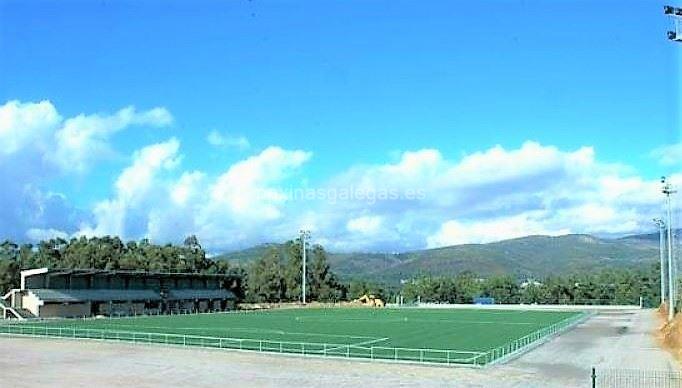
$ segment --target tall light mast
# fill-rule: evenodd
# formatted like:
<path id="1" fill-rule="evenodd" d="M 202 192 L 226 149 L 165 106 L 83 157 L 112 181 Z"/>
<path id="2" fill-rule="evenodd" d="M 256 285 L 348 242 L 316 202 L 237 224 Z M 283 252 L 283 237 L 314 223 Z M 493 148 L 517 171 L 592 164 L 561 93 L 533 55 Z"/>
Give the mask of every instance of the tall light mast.
<path id="1" fill-rule="evenodd" d="M 677 286 L 676 274 L 674 275 L 676 271 L 676 266 L 673 262 L 672 225 L 671 195 L 677 192 L 668 181 L 666 177 L 661 177 L 662 189 L 662 193 L 666 196 L 667 228 L 667 243 L 668 265 L 668 270 L 669 292 L 668 296 L 669 300 L 669 305 L 668 320 L 671 321 L 674 316 L 674 311 L 676 298 Z"/>
<path id="2" fill-rule="evenodd" d="M 666 287 L 666 283 L 665 258 L 665 222 L 660 219 L 653 219 L 654 223 L 658 226 L 659 234 L 659 245 L 660 267 L 660 304 L 663 305 L 665 304 Z"/>
<path id="3" fill-rule="evenodd" d="M 672 320 L 674 316 L 674 302 L 676 298 L 677 284 L 676 285 L 676 266 L 672 266 L 673 257 L 672 246 L 672 219 L 671 200 L 670 196 L 676 192 L 664 176 L 662 179 L 663 187 L 662 193 L 666 195 L 667 215 L 668 263 L 669 287 L 670 293 L 668 294 L 669 304 L 669 308 L 668 321 Z M 682 8 L 665 5 L 663 12 L 671 18 L 673 25 L 672 29 L 667 32 L 667 36 L 670 41 L 682 43 Z M 675 278 L 675 282 L 673 284 L 673 277 Z M 672 275 L 675 271 L 675 276 Z"/>
<path id="4" fill-rule="evenodd" d="M 300 235 L 302 255 L 302 303 L 306 305 L 306 277 L 307 279 L 306 270 L 307 266 L 306 263 L 307 245 L 307 241 L 310 237 L 310 230 L 299 230 Z"/>
<path id="5" fill-rule="evenodd" d="M 664 14 L 669 15 L 672 20 L 673 24 L 673 29 L 667 32 L 667 36 L 669 40 L 678 42 L 682 42 L 682 8 L 675 7 L 671 6 L 664 6 Z"/>

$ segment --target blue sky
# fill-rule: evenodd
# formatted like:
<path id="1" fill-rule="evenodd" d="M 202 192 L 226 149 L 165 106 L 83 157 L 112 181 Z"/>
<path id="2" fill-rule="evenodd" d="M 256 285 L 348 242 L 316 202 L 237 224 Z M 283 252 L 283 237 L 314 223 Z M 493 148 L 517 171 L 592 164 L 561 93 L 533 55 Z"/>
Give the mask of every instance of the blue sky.
<path id="1" fill-rule="evenodd" d="M 45 234 L 116 233 L 128 238 L 155 237 L 160 240 L 179 240 L 172 232 L 151 232 L 152 209 L 169 197 L 184 173 L 198 172 L 204 181 L 198 202 L 225 202 L 230 225 L 198 219 L 197 213 L 220 213 L 220 209 L 186 209 L 182 220 L 163 220 L 193 224 L 181 232 L 198 234 L 219 250 L 282 238 L 302 224 L 317 226 L 319 239 L 337 249 L 399 250 L 483 240 L 461 231 L 500 227 L 500 239 L 525 233 L 626 233 L 643 229 L 655 205 L 650 199 L 622 200 L 662 175 L 679 173 L 679 130 L 680 49 L 664 38 L 669 25 L 658 2 L 520 1 L 448 2 L 380 1 L 303 2 L 299 1 L 167 2 L 0 1 L 0 105 L 19 100 L 15 113 L 47 100 L 61 119 L 46 126 L 42 136 L 56 136 L 64 122 L 79 115 L 106 117 L 132 105 L 140 115 L 154 108 L 163 109 L 173 120 L 133 119 L 97 135 L 98 148 L 84 159 L 84 167 L 71 172 L 57 155 L 65 155 L 47 144 L 30 151 L 7 153 L 0 172 L 9 183 L 21 162 L 22 187 L 12 197 L 23 209 L 5 217 L 21 219 L 21 227 L 0 226 L 0 233 L 18 239 Z M 250 206 L 254 213 L 235 212 L 235 196 L 216 199 L 219 178 L 248 159 L 264 160 L 272 147 L 283 152 L 264 167 L 257 187 L 278 191 L 293 187 L 339 187 L 339 183 L 392 182 L 390 166 L 405 166 L 411 153 L 432 162 L 429 181 L 402 181 L 392 187 L 425 188 L 433 200 L 402 203 L 329 205 L 325 200 L 297 201 L 267 198 Z M 518 169 L 488 187 L 499 193 L 517 193 L 521 199 L 499 196 L 477 213 L 448 196 L 470 197 L 478 187 L 443 187 L 442 181 L 474 154 L 493 155 L 496 145 L 511 157 L 553 148 L 563 167 L 529 175 Z M 566 185 L 582 185 L 586 175 L 598 185 L 617 176 L 621 193 L 608 204 L 614 211 L 591 224 L 562 222 L 583 206 L 604 207 L 604 203 L 532 190 L 554 174 L 571 176 Z M 146 189 L 135 206 L 121 197 L 121 175 L 138 160 L 144 148 L 171 141 L 178 141 L 165 156 L 174 163 L 146 177 L 150 186 L 167 190 Z M 592 150 L 594 170 L 566 173 L 566 166 L 583 146 Z M 102 204 L 109 201 L 127 214 L 117 227 L 104 227 Z M 59 217 L 51 220 L 40 201 L 59 193 Z M 36 170 L 27 169 L 26 154 L 37 154 Z M 4 133 L 27 131 L 13 120 Z M 299 216 L 306 212 L 327 217 L 325 221 Z M 167 209 L 157 208 L 157 213 L 180 211 L 170 201 Z M 432 160 L 425 150 L 437 150 L 439 163 Z M 287 167 L 277 157 L 297 161 Z M 593 186 L 590 196 L 606 188 Z M 243 178 L 229 181 L 240 187 Z M 426 229 L 415 238 L 413 229 Z M 579 202 L 570 210 L 565 203 Z M 213 144 L 206 140 L 213 130 Z M 628 224 L 628 231 L 614 226 Z"/>

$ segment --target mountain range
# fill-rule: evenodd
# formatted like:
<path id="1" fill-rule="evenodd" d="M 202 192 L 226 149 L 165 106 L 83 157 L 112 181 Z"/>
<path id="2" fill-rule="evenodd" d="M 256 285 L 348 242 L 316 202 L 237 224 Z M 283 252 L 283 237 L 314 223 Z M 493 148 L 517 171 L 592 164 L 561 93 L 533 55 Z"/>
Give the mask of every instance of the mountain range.
<path id="1" fill-rule="evenodd" d="M 557 275 L 615 267 L 637 267 L 654 263 L 659 259 L 658 234 L 646 234 L 610 239 L 581 234 L 572 234 L 560 236 L 535 235 L 483 244 L 468 244 L 398 253 L 328 253 L 330 268 L 344 280 L 361 279 L 397 284 L 402 280 L 409 279 L 419 275 L 454 275 L 463 271 L 471 271 L 481 276 L 508 274 L 521 278 L 535 277 L 540 278 L 550 275 Z M 218 255 L 214 259 L 227 260 L 234 265 L 244 265 L 263 256 L 269 249 L 283 249 L 283 244 L 270 243 Z"/>

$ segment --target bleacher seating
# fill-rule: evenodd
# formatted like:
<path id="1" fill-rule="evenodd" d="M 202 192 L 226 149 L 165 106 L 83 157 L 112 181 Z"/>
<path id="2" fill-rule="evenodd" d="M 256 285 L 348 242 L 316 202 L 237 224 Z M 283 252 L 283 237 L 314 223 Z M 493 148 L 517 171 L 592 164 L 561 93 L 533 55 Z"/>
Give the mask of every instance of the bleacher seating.
<path id="1" fill-rule="evenodd" d="M 38 317 L 71 317 L 135 315 L 151 313 L 174 313 L 180 311 L 204 312 L 233 309 L 238 296 L 228 288 L 238 289 L 240 278 L 231 275 L 217 274 L 180 273 L 163 273 L 117 270 L 85 269 L 59 269 L 38 268 L 21 271 L 21 288 L 13 289 L 0 304 L 0 311 L 5 317 L 10 316 L 19 319 L 29 318 L 33 314 Z"/>
<path id="2" fill-rule="evenodd" d="M 222 289 L 184 289 L 182 290 L 173 290 L 169 292 L 168 299 L 183 300 L 206 299 L 223 299 L 234 298 L 234 294 L 228 290 Z"/>

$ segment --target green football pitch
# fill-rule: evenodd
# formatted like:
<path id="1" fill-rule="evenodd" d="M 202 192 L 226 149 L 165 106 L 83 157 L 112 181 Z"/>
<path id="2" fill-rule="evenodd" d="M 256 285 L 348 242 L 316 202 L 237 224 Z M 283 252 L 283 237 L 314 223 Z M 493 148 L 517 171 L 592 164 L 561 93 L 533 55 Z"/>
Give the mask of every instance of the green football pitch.
<path id="1" fill-rule="evenodd" d="M 164 316 L 151 316 L 107 319 L 63 320 L 14 325 L 25 334 L 102 339 L 235 349 L 359 358 L 388 359 L 408 361 L 483 365 L 525 348 L 569 326 L 583 315 L 575 312 L 475 309 L 429 309 L 411 308 L 391 309 L 341 308 L 293 308 L 263 311 Z"/>

